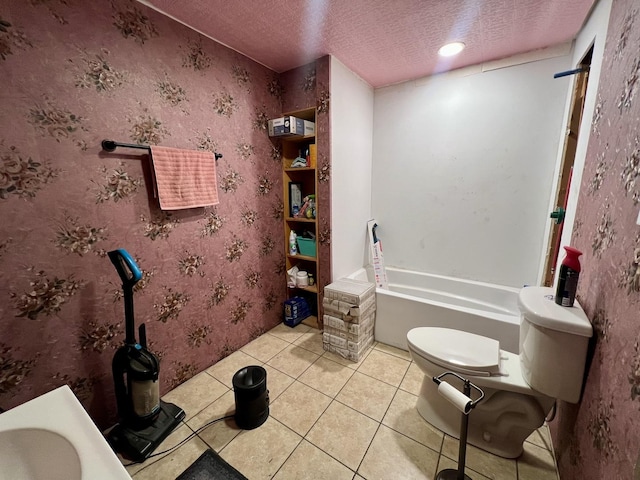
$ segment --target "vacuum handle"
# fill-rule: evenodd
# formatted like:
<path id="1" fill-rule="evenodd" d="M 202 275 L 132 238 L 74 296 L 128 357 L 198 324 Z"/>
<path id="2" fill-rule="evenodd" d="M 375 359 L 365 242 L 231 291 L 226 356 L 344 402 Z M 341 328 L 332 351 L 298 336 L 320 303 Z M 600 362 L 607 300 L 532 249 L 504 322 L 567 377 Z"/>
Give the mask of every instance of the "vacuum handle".
<path id="1" fill-rule="evenodd" d="M 125 249 L 118 249 L 108 252 L 108 255 L 111 261 L 114 265 L 123 283 L 123 287 L 132 288 L 142 277 L 142 272 L 130 254 Z"/>
<path id="2" fill-rule="evenodd" d="M 139 326 L 138 332 L 139 334 L 139 344 L 145 349 L 147 348 L 146 327 L 144 323 Z"/>

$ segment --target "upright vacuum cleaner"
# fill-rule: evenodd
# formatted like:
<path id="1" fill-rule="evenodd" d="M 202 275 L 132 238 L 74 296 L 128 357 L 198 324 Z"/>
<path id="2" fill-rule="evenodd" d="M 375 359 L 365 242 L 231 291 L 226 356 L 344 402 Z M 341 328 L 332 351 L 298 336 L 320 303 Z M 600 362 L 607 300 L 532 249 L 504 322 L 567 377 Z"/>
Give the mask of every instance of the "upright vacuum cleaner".
<path id="1" fill-rule="evenodd" d="M 122 281 L 125 307 L 126 335 L 124 345 L 116 351 L 112 363 L 119 422 L 107 435 L 107 439 L 114 450 L 129 459 L 139 462 L 147 458 L 178 425 L 186 414 L 179 406 L 159 400 L 159 360 L 147 347 L 145 324 L 140 325 L 139 330 L 140 344 L 135 337 L 133 302 L 133 287 L 142 277 L 141 270 L 126 250 L 118 249 L 107 253 Z"/>

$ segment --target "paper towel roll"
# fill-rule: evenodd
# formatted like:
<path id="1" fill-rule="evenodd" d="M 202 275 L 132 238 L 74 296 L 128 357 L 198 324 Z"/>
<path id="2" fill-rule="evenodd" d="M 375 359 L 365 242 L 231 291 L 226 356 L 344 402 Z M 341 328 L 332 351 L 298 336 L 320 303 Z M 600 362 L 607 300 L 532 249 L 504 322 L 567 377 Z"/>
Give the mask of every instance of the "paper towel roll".
<path id="1" fill-rule="evenodd" d="M 438 387 L 438 391 L 440 395 L 441 395 L 450 402 L 460 411 L 465 414 L 469 413 L 471 409 L 471 399 L 465 395 L 445 381 L 441 381 Z"/>

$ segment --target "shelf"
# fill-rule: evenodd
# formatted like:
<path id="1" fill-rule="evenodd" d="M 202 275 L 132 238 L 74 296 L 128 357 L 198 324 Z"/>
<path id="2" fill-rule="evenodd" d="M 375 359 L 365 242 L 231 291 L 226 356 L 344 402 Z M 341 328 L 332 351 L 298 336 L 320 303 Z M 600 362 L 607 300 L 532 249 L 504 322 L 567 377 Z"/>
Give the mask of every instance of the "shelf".
<path id="1" fill-rule="evenodd" d="M 312 172 L 316 170 L 316 168 L 314 167 L 289 167 L 282 169 L 286 172 L 291 172 L 308 171 Z"/>
<path id="2" fill-rule="evenodd" d="M 286 216 L 285 221 L 297 222 L 310 223 L 315 223 L 317 219 L 313 218 L 309 219 L 304 217 L 287 217 Z"/>
<path id="3" fill-rule="evenodd" d="M 295 286 L 297 287 L 287 287 L 291 290 L 295 290 L 295 289 L 307 291 L 307 292 L 318 293 L 318 290 L 316 285 L 314 284 L 313 286 L 301 287 Z"/>
<path id="4" fill-rule="evenodd" d="M 315 135 L 309 135 L 303 136 L 297 135 L 283 136 L 275 136 L 270 138 L 278 138 L 285 141 L 298 143 L 299 142 L 303 142 L 315 139 Z"/>
<path id="5" fill-rule="evenodd" d="M 290 259 L 297 259 L 301 260 L 317 262 L 317 257 L 306 256 L 304 255 L 299 254 L 293 255 L 287 254 L 287 258 Z"/>
<path id="6" fill-rule="evenodd" d="M 283 221 L 285 265 L 287 271 L 297 266 L 301 270 L 305 270 L 314 275 L 315 279 L 315 284 L 311 286 L 285 288 L 289 297 L 300 296 L 308 301 L 311 311 L 317 314 L 308 317 L 301 322 L 317 329 L 321 322 L 322 308 L 320 294 L 324 285 L 320 261 L 317 257 L 318 251 L 313 249 L 304 249 L 306 253 L 313 252 L 314 256 L 305 255 L 298 253 L 291 256 L 288 242 L 292 231 L 300 233 L 307 231 L 315 234 L 319 228 L 319 218 L 296 217 L 292 215 L 290 184 L 299 184 L 303 198 L 308 195 L 316 195 L 316 207 L 318 203 L 317 193 L 318 189 L 318 130 L 314 135 L 273 137 L 281 142 L 281 163 L 280 167 L 282 172 L 284 217 Z M 317 129 L 316 107 L 310 107 L 302 110 L 282 113 L 286 116 L 292 116 L 315 122 Z M 308 155 L 308 166 L 292 167 L 296 159 Z"/>

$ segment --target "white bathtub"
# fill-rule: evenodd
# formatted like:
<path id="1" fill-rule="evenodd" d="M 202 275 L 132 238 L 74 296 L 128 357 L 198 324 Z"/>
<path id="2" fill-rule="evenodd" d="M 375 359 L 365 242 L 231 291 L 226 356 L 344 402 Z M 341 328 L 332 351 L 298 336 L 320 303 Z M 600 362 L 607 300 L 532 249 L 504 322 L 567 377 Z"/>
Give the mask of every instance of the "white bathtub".
<path id="1" fill-rule="evenodd" d="M 493 338 L 499 341 L 501 348 L 517 354 L 518 348 L 520 317 L 517 302 L 519 289 L 496 285 L 388 267 L 386 271 L 390 290 L 376 288 L 377 308 L 375 326 L 375 340 L 408 351 L 406 337 L 408 331 L 415 327 L 428 326 L 452 328 Z M 362 268 L 348 277 L 373 281 L 373 270 Z"/>

